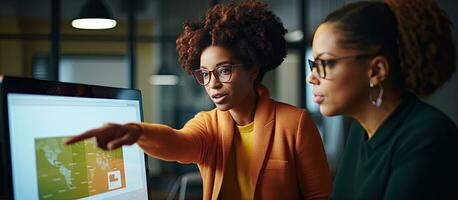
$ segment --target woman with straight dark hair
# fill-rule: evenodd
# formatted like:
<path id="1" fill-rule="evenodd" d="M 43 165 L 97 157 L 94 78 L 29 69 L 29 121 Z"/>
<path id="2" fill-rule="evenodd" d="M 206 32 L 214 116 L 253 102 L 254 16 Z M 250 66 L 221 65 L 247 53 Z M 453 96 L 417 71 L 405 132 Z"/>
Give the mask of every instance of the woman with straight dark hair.
<path id="1" fill-rule="evenodd" d="M 420 100 L 417 96 L 432 94 L 452 76 L 456 68 L 456 51 L 452 35 L 452 26 L 448 17 L 433 0 L 391 0 L 383 2 L 357 2 L 346 5 L 328 15 L 316 30 L 313 40 L 313 52 L 314 60 L 308 60 L 312 72 L 308 79 L 309 83 L 313 84 L 314 101 L 319 104 L 321 113 L 328 116 L 341 115 L 350 116 L 357 121 L 352 125 L 343 156 L 335 178 L 331 199 L 458 199 L 458 130 L 456 124 L 440 111 Z"/>

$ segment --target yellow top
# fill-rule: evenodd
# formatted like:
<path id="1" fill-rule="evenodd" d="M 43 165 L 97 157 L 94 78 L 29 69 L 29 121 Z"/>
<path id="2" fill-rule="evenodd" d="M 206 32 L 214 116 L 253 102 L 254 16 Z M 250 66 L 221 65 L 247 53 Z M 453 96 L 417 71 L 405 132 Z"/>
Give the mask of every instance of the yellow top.
<path id="1" fill-rule="evenodd" d="M 247 199 L 253 199 L 254 191 L 250 182 L 250 163 L 252 155 L 253 139 L 253 131 L 254 123 L 252 122 L 244 126 L 237 126 L 241 137 L 235 137 L 236 164 L 237 174 L 237 180 L 239 184 L 242 199 L 246 200 Z"/>
<path id="2" fill-rule="evenodd" d="M 253 199 L 254 191 L 250 181 L 250 163 L 252 155 L 254 125 L 254 121 L 248 124 L 243 126 L 237 126 L 238 132 L 234 138 L 234 151 L 232 151 L 230 160 L 228 164 L 226 172 L 225 172 L 221 194 L 222 199 L 238 199 L 249 200 Z"/>

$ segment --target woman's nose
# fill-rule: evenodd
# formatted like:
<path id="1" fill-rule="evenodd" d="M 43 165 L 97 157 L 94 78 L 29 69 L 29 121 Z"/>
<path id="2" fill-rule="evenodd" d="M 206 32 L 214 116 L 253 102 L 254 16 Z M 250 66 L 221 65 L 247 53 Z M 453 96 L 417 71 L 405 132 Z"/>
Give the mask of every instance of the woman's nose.
<path id="1" fill-rule="evenodd" d="M 208 87 L 213 88 L 219 88 L 222 84 L 221 82 L 213 71 L 212 70 L 210 77 L 211 75 L 210 80 L 208 84 Z"/>
<path id="2" fill-rule="evenodd" d="M 313 85 L 317 85 L 319 84 L 319 80 L 313 72 L 313 71 L 308 75 L 307 80 L 307 82 Z"/>

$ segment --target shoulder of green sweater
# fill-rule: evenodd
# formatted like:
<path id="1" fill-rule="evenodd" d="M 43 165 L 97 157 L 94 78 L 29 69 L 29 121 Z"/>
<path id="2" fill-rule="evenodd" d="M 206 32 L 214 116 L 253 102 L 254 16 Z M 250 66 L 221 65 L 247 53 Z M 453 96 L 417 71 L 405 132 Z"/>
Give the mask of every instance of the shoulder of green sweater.
<path id="1" fill-rule="evenodd" d="M 406 117 L 403 124 L 399 128 L 410 132 L 419 134 L 421 136 L 429 135 L 435 136 L 439 136 L 442 134 L 453 134 L 458 135 L 458 130 L 456 124 L 446 115 L 433 106 L 422 101 L 418 100 L 412 108 L 410 112 Z M 413 136 L 416 134 L 410 134 Z"/>
<path id="2" fill-rule="evenodd" d="M 412 108 L 410 112 L 399 126 L 397 127 L 393 145 L 393 164 L 400 164 L 409 162 L 411 160 L 435 156 L 443 156 L 456 153 L 458 145 L 458 130 L 456 125 L 450 118 L 440 111 L 432 106 L 419 100 Z"/>

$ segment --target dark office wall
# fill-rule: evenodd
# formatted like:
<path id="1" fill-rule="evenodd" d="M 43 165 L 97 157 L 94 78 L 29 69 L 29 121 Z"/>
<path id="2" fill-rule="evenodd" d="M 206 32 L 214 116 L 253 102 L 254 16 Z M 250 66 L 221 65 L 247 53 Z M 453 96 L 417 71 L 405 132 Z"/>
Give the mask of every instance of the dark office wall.
<path id="1" fill-rule="evenodd" d="M 458 72 L 456 72 L 448 82 L 433 95 L 424 99 L 428 102 L 432 104 L 444 112 L 454 120 L 455 124 L 458 124 Z M 458 47 L 458 12 L 456 12 L 456 8 L 458 8 L 458 1 L 452 0 L 437 0 L 438 3 L 445 11 L 450 17 L 455 28 L 454 33 L 455 43 Z"/>

